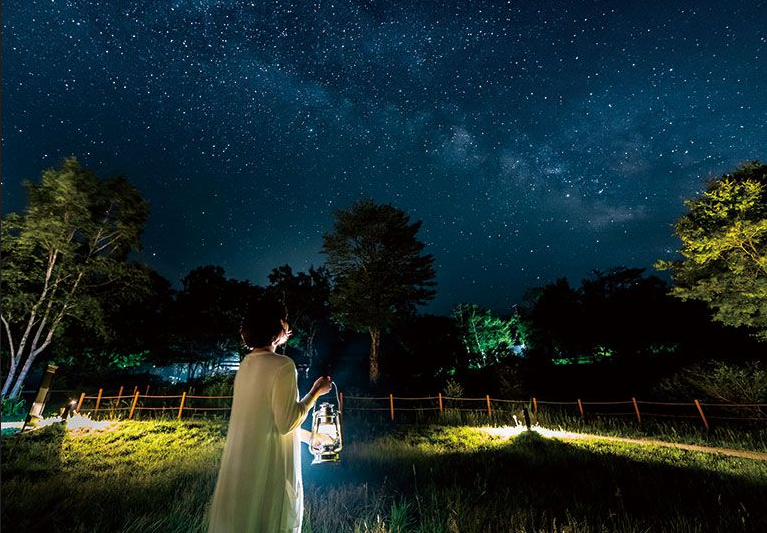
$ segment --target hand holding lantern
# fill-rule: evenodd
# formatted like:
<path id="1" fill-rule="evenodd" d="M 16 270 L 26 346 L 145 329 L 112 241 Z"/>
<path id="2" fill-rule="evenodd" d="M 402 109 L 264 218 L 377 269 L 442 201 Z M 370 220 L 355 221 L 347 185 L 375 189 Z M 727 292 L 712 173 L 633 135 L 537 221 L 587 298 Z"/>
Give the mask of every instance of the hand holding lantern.
<path id="1" fill-rule="evenodd" d="M 341 415 L 332 404 L 326 402 L 320 405 L 318 409 L 316 405 L 313 411 L 312 424 L 312 433 L 310 443 L 310 450 L 314 457 L 312 464 L 316 464 L 326 462 L 338 462 L 340 459 L 340 452 L 342 448 Z M 341 405 L 338 401 L 338 390 L 336 386 L 336 395 L 337 405 Z M 330 384 L 335 388 L 335 383 Z"/>

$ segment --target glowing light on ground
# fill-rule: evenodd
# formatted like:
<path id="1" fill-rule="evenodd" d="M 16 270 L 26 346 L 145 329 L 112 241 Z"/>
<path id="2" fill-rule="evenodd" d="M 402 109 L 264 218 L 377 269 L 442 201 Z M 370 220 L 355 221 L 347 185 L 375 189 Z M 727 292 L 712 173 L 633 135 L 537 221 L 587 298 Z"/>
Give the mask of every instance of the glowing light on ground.
<path id="1" fill-rule="evenodd" d="M 536 424 L 531 426 L 530 430 L 535 432 L 546 438 L 571 439 L 592 439 L 597 437 L 590 435 L 567 431 L 560 429 L 556 430 L 548 428 Z M 484 427 L 479 429 L 484 432 L 495 437 L 508 438 L 515 437 L 527 431 L 526 425 L 518 423 L 516 426 L 492 427 Z"/>
<path id="2" fill-rule="evenodd" d="M 108 429 L 113 425 L 113 421 L 97 420 L 92 420 L 88 415 L 75 415 L 68 418 L 66 422 L 67 428 L 71 430 L 86 429 L 92 429 L 99 430 Z"/>
<path id="3" fill-rule="evenodd" d="M 34 430 L 49 426 L 66 422 L 67 429 L 72 430 L 100 430 L 109 429 L 114 423 L 113 421 L 97 420 L 93 420 L 87 415 L 73 415 L 65 420 L 58 416 L 52 417 L 48 417 L 39 421 L 35 426 L 27 426 L 26 431 Z M 10 428 L 19 429 L 23 426 L 23 422 L 13 422 L 11 423 L 3 423 L 3 429 Z"/>

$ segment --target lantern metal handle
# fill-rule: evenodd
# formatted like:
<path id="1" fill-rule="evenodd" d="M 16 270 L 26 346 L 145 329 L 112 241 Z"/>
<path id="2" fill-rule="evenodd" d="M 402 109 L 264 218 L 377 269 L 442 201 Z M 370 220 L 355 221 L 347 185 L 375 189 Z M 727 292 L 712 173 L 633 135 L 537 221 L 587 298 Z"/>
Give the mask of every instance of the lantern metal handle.
<path id="1" fill-rule="evenodd" d="M 339 419 L 341 416 L 340 402 L 338 388 L 335 382 L 331 382 L 331 387 L 335 389 L 336 403 L 337 409 L 338 407 L 338 411 Z M 316 412 L 317 404 L 320 402 L 315 402 L 312 409 L 312 413 Z"/>

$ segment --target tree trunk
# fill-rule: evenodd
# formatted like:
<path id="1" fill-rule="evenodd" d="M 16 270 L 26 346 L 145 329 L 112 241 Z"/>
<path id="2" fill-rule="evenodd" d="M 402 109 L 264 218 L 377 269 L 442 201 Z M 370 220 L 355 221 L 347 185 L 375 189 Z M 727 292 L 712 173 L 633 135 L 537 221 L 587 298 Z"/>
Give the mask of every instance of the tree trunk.
<path id="1" fill-rule="evenodd" d="M 27 357 L 18 376 L 15 381 L 14 385 L 9 395 L 9 397 L 13 398 L 18 397 L 20 393 L 25 380 L 28 373 L 32 365 L 36 358 L 37 354 L 38 353 L 32 352 Z"/>
<path id="2" fill-rule="evenodd" d="M 10 394 L 11 397 L 17 397 L 20 393 L 27 375 L 31 367 L 38 355 L 46 349 L 51 343 L 55 331 L 62 319 L 67 309 L 66 302 L 62 309 L 55 318 L 51 324 L 42 345 L 38 346 L 39 340 L 46 321 L 47 321 L 50 309 L 50 304 L 48 307 L 37 332 L 29 349 L 29 353 L 26 360 Z M 18 362 L 21 363 L 21 353 L 18 357 Z"/>
<path id="3" fill-rule="evenodd" d="M 4 382 L 2 389 L 1 395 L 4 399 L 13 381 L 13 378 L 17 368 L 17 363 L 14 359 L 11 364 L 8 370 L 8 373 Z"/>
<path id="4" fill-rule="evenodd" d="M 377 384 L 380 376 L 379 365 L 380 330 L 375 328 L 370 328 L 369 331 L 371 338 L 371 343 L 369 363 L 369 375 L 371 384 Z"/>

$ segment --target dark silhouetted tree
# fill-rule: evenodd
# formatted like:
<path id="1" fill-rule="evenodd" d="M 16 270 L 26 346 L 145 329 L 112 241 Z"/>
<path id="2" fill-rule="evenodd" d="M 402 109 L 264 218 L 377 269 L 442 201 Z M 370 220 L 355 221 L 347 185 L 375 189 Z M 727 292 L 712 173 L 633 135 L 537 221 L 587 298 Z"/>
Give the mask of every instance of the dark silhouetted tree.
<path id="1" fill-rule="evenodd" d="M 525 297 L 526 303 L 525 317 L 531 324 L 529 354 L 535 361 L 544 362 L 557 358 L 581 353 L 583 349 L 583 324 L 582 303 L 578 291 L 572 288 L 566 278 L 561 278 L 546 286 L 529 290 Z"/>
<path id="2" fill-rule="evenodd" d="M 150 359 L 161 361 L 167 349 L 167 338 L 169 330 L 168 311 L 172 306 L 174 292 L 169 281 L 147 266 L 143 265 L 148 282 L 141 294 L 134 300 L 129 302 L 110 300 L 103 304 L 105 323 L 109 333 L 108 337 L 98 336 L 89 331 L 88 325 L 76 321 L 69 324 L 66 330 L 57 338 L 56 347 L 50 358 L 55 364 L 65 367 L 59 373 L 65 373 L 69 386 L 103 378 L 111 373 L 137 366 Z"/>
<path id="3" fill-rule="evenodd" d="M 427 387 L 442 386 L 447 379 L 457 374 L 463 364 L 464 351 L 456 324 L 450 317 L 426 314 L 413 317 L 403 322 L 394 328 L 393 332 L 400 345 L 398 356 L 389 366 L 393 375 L 397 374 L 397 385 L 411 385 L 414 390 L 422 391 Z"/>
<path id="4" fill-rule="evenodd" d="M 269 276 L 270 285 L 266 289 L 282 300 L 288 311 L 288 321 L 293 332 L 289 345 L 297 347 L 302 353 L 306 359 L 306 371 L 308 372 L 316 354 L 315 338 L 322 323 L 330 318 L 330 279 L 328 271 L 324 268 L 318 268 L 310 267 L 309 271 L 294 273 L 289 265 L 284 265 L 272 270 Z"/>
<path id="5" fill-rule="evenodd" d="M 178 293 L 171 311 L 171 349 L 174 360 L 187 364 L 189 378 L 194 378 L 213 369 L 225 359 L 241 352 L 243 347 L 239 332 L 240 324 L 249 303 L 257 300 L 263 294 L 264 288 L 252 285 L 248 282 L 225 277 L 225 270 L 219 266 L 208 265 L 191 270 L 182 280 L 183 289 Z"/>
<path id="6" fill-rule="evenodd" d="M 327 257 L 327 267 L 332 276 L 334 285 L 330 299 L 334 317 L 346 327 L 359 331 L 368 331 L 371 338 L 369 362 L 369 375 L 371 383 L 377 383 L 380 375 L 379 364 L 379 350 L 381 333 L 399 321 L 414 314 L 417 307 L 434 298 L 435 274 L 433 267 L 434 257 L 430 254 L 423 254 L 424 245 L 416 236 L 421 226 L 421 221 L 411 223 L 407 213 L 390 205 L 377 205 L 371 200 L 360 200 L 347 209 L 336 211 L 333 232 L 324 236 L 323 252 Z"/>

